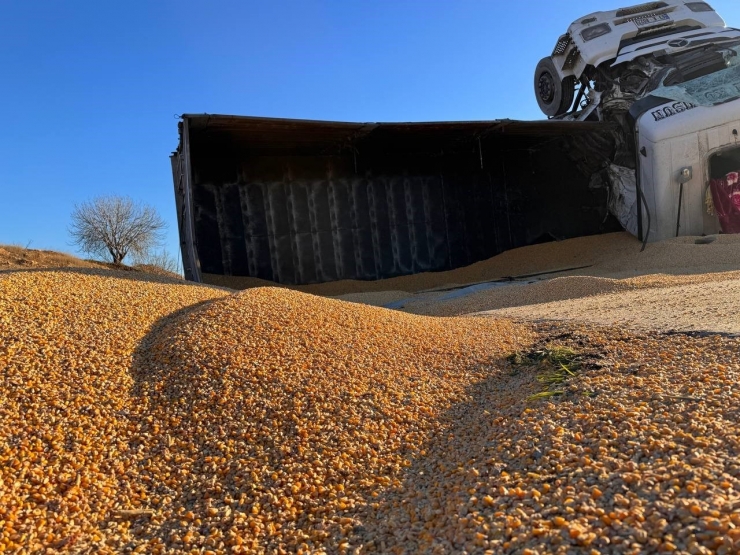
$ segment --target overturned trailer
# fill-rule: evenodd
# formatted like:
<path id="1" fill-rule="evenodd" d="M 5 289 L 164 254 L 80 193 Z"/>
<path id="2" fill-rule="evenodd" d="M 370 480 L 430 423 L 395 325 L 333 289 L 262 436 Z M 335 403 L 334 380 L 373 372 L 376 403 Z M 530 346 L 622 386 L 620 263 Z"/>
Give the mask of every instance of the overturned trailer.
<path id="1" fill-rule="evenodd" d="M 740 30 L 728 26 L 706 1 L 665 0 L 591 14 L 574 22 L 557 41 L 551 55 L 541 60 L 535 71 L 534 94 L 548 120 L 536 122 L 503 121 L 416 123 L 346 123 L 209 115 L 184 115 L 180 124 L 180 142 L 172 162 L 185 275 L 191 280 L 240 285 L 239 278 L 258 278 L 291 286 L 347 279 L 374 280 L 422 272 L 455 269 L 513 248 L 541 242 L 625 229 L 645 242 L 677 236 L 740 232 Z"/>
<path id="2" fill-rule="evenodd" d="M 172 159 L 182 252 L 187 280 L 223 283 L 221 275 L 236 278 L 229 283 L 239 286 L 239 277 L 254 277 L 290 286 L 346 279 L 374 280 L 422 272 L 453 269 L 483 260 L 514 247 L 621 229 L 607 211 L 607 190 L 591 187 L 591 176 L 613 149 L 613 130 L 600 123 L 550 121 L 538 122 L 500 121 L 420 123 L 345 123 L 211 115 L 184 115 L 180 124 L 180 144 Z"/>

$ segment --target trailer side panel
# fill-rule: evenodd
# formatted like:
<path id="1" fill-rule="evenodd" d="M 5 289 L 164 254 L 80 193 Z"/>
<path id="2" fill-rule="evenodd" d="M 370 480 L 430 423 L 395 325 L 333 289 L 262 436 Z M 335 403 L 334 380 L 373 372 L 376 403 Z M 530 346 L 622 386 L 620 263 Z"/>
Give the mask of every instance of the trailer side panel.
<path id="1" fill-rule="evenodd" d="M 606 215 L 605 191 L 589 189 L 589 177 L 578 172 L 578 161 L 569 156 L 562 138 L 566 133 L 599 133 L 597 126 L 516 122 L 482 122 L 427 124 L 352 124 L 212 116 L 186 116 L 183 123 L 189 132 L 189 156 L 192 167 L 191 193 L 193 200 L 192 224 L 200 271 L 205 281 L 214 276 L 255 277 L 289 285 L 351 279 L 370 280 L 462 267 L 519 246 L 619 229 Z"/>

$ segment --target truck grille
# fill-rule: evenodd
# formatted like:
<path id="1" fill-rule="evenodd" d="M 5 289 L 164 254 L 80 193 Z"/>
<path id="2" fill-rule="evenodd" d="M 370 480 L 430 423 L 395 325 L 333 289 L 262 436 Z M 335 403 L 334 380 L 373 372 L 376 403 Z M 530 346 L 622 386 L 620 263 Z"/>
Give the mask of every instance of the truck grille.
<path id="1" fill-rule="evenodd" d="M 616 14 L 617 17 L 622 17 L 660 9 L 668 7 L 668 4 L 665 2 L 651 2 L 643 4 L 618 10 Z"/>
<path id="2" fill-rule="evenodd" d="M 642 37 L 653 34 L 657 33 L 664 32 L 668 29 L 675 27 L 675 22 L 670 21 L 656 24 L 648 28 L 644 28 L 638 31 L 638 37 Z"/>
<path id="3" fill-rule="evenodd" d="M 615 21 L 615 25 L 619 26 L 633 21 L 639 18 L 644 18 L 656 16 L 661 15 L 666 13 L 670 13 L 670 10 L 658 10 L 660 11 L 646 13 L 638 15 L 639 16 L 630 17 L 618 20 Z"/>

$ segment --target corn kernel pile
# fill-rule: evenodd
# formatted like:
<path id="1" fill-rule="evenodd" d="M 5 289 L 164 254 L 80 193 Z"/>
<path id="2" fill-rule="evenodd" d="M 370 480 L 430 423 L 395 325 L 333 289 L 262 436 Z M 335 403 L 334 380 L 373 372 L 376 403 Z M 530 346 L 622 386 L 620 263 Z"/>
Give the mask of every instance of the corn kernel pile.
<path id="1" fill-rule="evenodd" d="M 179 285 L 153 278 L 141 279 L 97 269 L 62 272 L 20 272 L 0 274 L 0 552 L 81 551 L 83 546 L 95 545 L 121 535 L 130 523 L 125 520 L 108 527 L 114 509 L 142 506 L 145 483 L 138 479 L 137 461 L 129 458 L 136 442 L 140 441 L 131 373 L 133 353 L 151 325 L 164 316 L 194 304 L 227 295 L 216 289 Z"/>
<path id="2" fill-rule="evenodd" d="M 235 293 L 164 280 L 95 270 L 4 273 L 0 280 L 0 553 L 461 553 L 543 555 L 547 554 L 740 553 L 740 339 L 647 334 L 567 324 L 530 327 L 490 318 L 427 318 L 270 288 Z M 543 386 L 536 366 L 512 363 L 507 355 L 540 348 L 553 340 L 584 354 L 584 366 L 565 381 L 557 398 L 533 399 Z"/>
<path id="3" fill-rule="evenodd" d="M 368 506 L 363 517 L 368 526 L 353 540 L 370 552 L 405 553 L 638 554 L 643 553 L 740 554 L 740 340 L 718 336 L 698 338 L 679 335 L 639 336 L 615 329 L 555 327 L 548 335 L 568 336 L 576 349 L 584 344 L 599 354 L 598 363 L 570 380 L 562 395 L 550 401 L 532 401 L 527 399 L 539 386 L 536 369 L 517 369 L 472 385 L 469 401 L 453 406 L 440 420 L 447 423 L 447 433 L 432 438 L 425 447 L 427 455 L 412 462 L 400 487 L 387 490 L 379 502 Z"/>
<path id="4" fill-rule="evenodd" d="M 466 398 L 465 387 L 498 373 L 505 355 L 532 342 L 530 330 L 507 322 L 478 319 L 432 319 L 330 300 L 280 289 L 254 289 L 234 296 L 212 289 L 89 270 L 85 272 L 15 272 L 0 276 L 0 541 L 0 551 L 143 552 L 337 552 L 355 548 L 349 538 L 363 527 L 358 512 L 390 488 L 399 486 L 408 466 L 423 453 L 423 445 L 439 427 L 438 418 L 450 404 Z"/>

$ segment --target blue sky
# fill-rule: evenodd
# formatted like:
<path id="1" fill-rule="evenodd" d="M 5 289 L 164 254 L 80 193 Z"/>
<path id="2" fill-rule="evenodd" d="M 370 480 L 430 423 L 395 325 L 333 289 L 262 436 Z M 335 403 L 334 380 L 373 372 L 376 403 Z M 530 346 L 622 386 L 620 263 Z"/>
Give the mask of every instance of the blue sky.
<path id="1" fill-rule="evenodd" d="M 176 113 L 209 113 L 356 121 L 412 121 L 541 118 L 532 91 L 532 74 L 539 59 L 550 53 L 557 37 L 584 12 L 618 8 L 614 0 L 571 2 L 536 0 L 371 0 L 154 1 L 74 1 L 0 0 L 0 66 L 2 73 L 3 131 L 0 135 L 0 241 L 75 253 L 66 229 L 73 206 L 98 195 L 122 194 L 154 206 L 169 224 L 165 247 L 174 255 L 179 247 L 169 155 L 178 142 Z M 736 0 L 714 0 L 712 4 L 731 26 L 740 26 L 740 3 Z"/>

